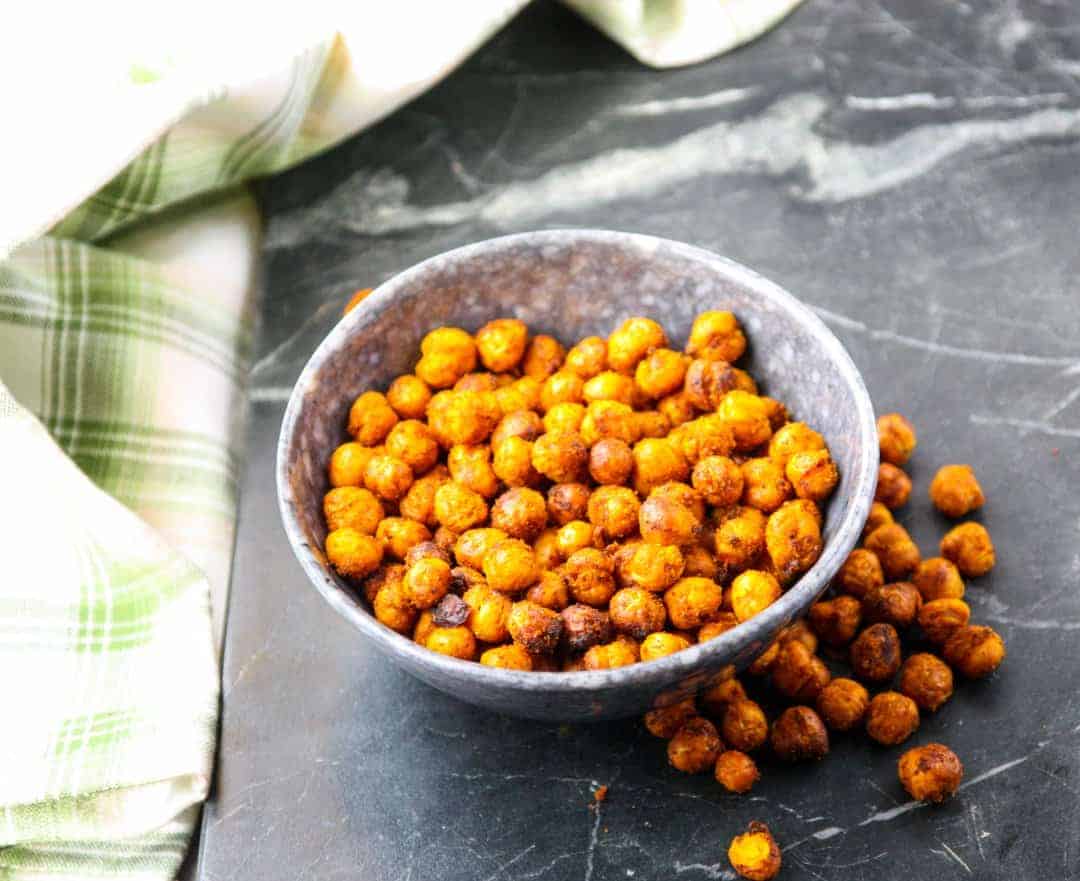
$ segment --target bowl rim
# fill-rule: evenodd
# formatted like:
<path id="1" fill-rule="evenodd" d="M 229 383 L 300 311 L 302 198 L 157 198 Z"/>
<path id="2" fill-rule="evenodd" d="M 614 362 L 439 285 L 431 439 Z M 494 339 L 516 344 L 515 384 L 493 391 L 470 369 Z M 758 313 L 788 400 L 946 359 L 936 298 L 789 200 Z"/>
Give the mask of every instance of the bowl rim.
<path id="1" fill-rule="evenodd" d="M 500 236 L 464 245 L 424 259 L 383 281 L 370 295 L 337 322 L 308 359 L 291 392 L 281 424 L 275 466 L 279 508 L 285 532 L 302 569 L 330 605 L 387 655 L 409 659 L 411 668 L 431 668 L 451 678 L 499 688 L 563 693 L 600 691 L 619 685 L 662 685 L 700 670 L 711 657 L 732 657 L 752 632 L 770 632 L 792 618 L 822 592 L 855 545 L 870 509 L 877 480 L 878 448 L 874 410 L 862 376 L 846 349 L 818 315 L 782 287 L 740 263 L 700 247 L 665 238 L 637 233 L 585 228 L 556 228 Z M 354 330 L 436 262 L 468 260 L 526 242 L 532 245 L 564 246 L 575 241 L 653 249 L 660 247 L 709 266 L 733 281 L 783 305 L 818 338 L 851 389 L 856 410 L 857 446 L 864 448 L 863 466 L 851 483 L 852 504 L 814 565 L 774 603 L 751 619 L 714 638 L 662 658 L 608 670 L 552 672 L 509 670 L 458 659 L 431 651 L 378 622 L 372 613 L 346 598 L 345 592 L 325 571 L 308 544 L 294 508 L 296 504 L 289 479 L 289 452 L 305 393 L 329 355 L 342 346 Z"/>

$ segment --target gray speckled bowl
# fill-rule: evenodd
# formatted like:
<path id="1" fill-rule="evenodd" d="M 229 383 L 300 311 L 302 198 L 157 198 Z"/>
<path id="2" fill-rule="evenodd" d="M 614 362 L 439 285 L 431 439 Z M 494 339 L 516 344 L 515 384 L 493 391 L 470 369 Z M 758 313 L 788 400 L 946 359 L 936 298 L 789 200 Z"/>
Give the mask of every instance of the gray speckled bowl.
<path id="1" fill-rule="evenodd" d="M 332 607 L 354 624 L 362 637 L 418 678 L 465 701 L 510 714 L 547 720 L 570 721 L 628 716 L 689 695 L 713 682 L 727 665 L 747 666 L 784 625 L 806 612 L 854 546 L 871 504 L 879 461 L 873 410 L 859 373 L 841 344 L 812 312 L 779 287 L 739 264 L 693 246 L 646 236 L 607 231 L 557 230 L 507 236 L 467 246 L 422 262 L 386 282 L 336 326 L 312 356 L 296 384 L 286 410 L 278 446 L 277 481 L 286 533 L 305 572 Z M 474 330 L 493 317 L 512 315 L 568 344 L 590 334 L 606 335 L 627 316 L 644 315 L 659 319 L 675 343 L 684 343 L 695 314 L 717 308 L 733 310 L 744 326 L 751 346 L 744 363 L 767 393 L 785 402 L 796 418 L 804 418 L 824 434 L 841 471 L 841 483 L 826 512 L 824 551 L 816 564 L 767 611 L 717 638 L 656 661 L 613 670 L 567 673 L 530 673 L 490 668 L 432 653 L 378 623 L 354 591 L 330 569 L 322 551 L 326 531 L 321 508 L 329 456 L 345 438 L 346 415 L 351 402 L 365 389 L 384 389 L 395 376 L 412 369 L 423 334 L 443 324 Z"/>

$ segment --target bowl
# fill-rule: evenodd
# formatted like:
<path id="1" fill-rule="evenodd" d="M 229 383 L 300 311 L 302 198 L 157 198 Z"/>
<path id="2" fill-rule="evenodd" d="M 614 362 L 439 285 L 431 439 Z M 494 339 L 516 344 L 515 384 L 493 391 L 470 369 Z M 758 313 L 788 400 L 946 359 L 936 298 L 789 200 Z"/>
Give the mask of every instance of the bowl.
<path id="1" fill-rule="evenodd" d="M 743 669 L 772 641 L 780 629 L 806 612 L 856 544 L 871 505 L 879 463 L 873 408 L 859 373 L 842 345 L 813 312 L 780 287 L 742 265 L 688 244 L 635 234 L 590 230 L 550 230 L 507 236 L 465 246 L 426 260 L 388 280 L 337 324 L 308 361 L 288 401 L 278 446 L 277 481 L 281 513 L 288 538 L 306 575 L 331 606 L 357 628 L 358 636 L 427 684 L 470 703 L 511 715 L 559 722 L 624 717 L 688 696 L 725 676 L 729 665 Z M 333 572 L 322 551 L 326 533 L 321 501 L 328 488 L 327 467 L 332 450 L 344 440 L 348 406 L 365 389 L 384 390 L 395 376 L 412 371 L 423 335 L 444 324 L 475 330 L 492 318 L 512 315 L 568 344 L 591 334 L 605 336 L 627 317 L 644 314 L 661 322 L 673 341 L 684 342 L 694 316 L 707 309 L 731 309 L 743 324 L 750 346 L 740 365 L 750 370 L 765 392 L 785 402 L 795 417 L 805 419 L 824 435 L 840 471 L 840 482 L 826 510 L 821 558 L 778 601 L 750 620 L 716 638 L 658 660 L 610 670 L 551 674 L 497 669 L 433 653 L 377 622 L 353 587 Z"/>

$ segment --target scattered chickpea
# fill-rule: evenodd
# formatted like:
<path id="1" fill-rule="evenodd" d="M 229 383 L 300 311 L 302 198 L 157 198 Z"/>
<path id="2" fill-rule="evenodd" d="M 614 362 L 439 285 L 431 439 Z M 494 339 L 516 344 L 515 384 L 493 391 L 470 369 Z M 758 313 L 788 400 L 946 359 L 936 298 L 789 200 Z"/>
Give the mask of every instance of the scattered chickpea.
<path id="1" fill-rule="evenodd" d="M 908 461 L 916 446 L 917 441 L 915 429 L 909 421 L 898 413 L 891 413 L 880 416 L 877 421 L 877 427 L 881 461 L 897 466 L 902 466 Z"/>
<path id="2" fill-rule="evenodd" d="M 905 505 L 909 499 L 912 487 L 911 480 L 903 470 L 887 462 L 882 462 L 879 467 L 878 478 L 874 499 L 893 511 Z"/>
<path id="3" fill-rule="evenodd" d="M 862 612 L 861 603 L 853 596 L 841 595 L 832 599 L 815 603 L 809 610 L 808 618 L 816 634 L 826 643 L 835 647 L 847 646 L 855 637 L 862 622 Z"/>
<path id="4" fill-rule="evenodd" d="M 876 695 L 871 699 L 866 718 L 866 730 L 869 737 L 880 744 L 890 746 L 901 743 L 909 738 L 918 728 L 920 719 L 918 707 L 912 699 L 895 691 L 885 691 Z"/>
<path id="5" fill-rule="evenodd" d="M 836 731 L 848 731 L 862 723 L 868 710 L 870 699 L 867 689 L 857 681 L 847 678 L 834 678 L 818 694 L 816 700 L 816 708 L 828 727 Z"/>
<path id="6" fill-rule="evenodd" d="M 669 741 L 667 751 L 669 762 L 674 768 L 685 773 L 695 774 L 704 772 L 713 768 L 723 748 L 723 744 L 713 723 L 702 717 L 696 716 L 688 719 Z"/>
<path id="7" fill-rule="evenodd" d="M 1004 643 L 999 634 L 991 627 L 978 625 L 966 625 L 955 629 L 945 642 L 942 651 L 945 661 L 965 678 L 976 679 L 985 677 L 994 672 L 1004 659 L 1006 652 Z"/>
<path id="8" fill-rule="evenodd" d="M 950 561 L 941 557 L 935 557 L 922 560 L 911 577 L 912 582 L 918 590 L 924 601 L 930 601 L 938 599 L 963 599 L 965 592 L 965 585 L 956 566 Z"/>
<path id="9" fill-rule="evenodd" d="M 705 713 L 722 718 L 729 704 L 737 700 L 747 700 L 747 695 L 745 689 L 739 679 L 735 677 L 734 666 L 729 666 L 722 671 L 723 677 L 698 694 L 698 702 Z M 767 721 L 765 725 L 767 739 Z"/>
<path id="10" fill-rule="evenodd" d="M 816 760 L 822 758 L 829 752 L 829 742 L 827 730 L 819 715 L 812 708 L 805 706 L 793 706 L 783 711 L 773 724 L 770 733 L 770 741 L 773 751 L 782 761 L 795 761 Z"/>
<path id="11" fill-rule="evenodd" d="M 770 515 L 766 523 L 765 534 L 766 549 L 780 581 L 788 583 L 811 567 L 817 560 L 821 553 L 823 545 L 820 514 L 815 504 L 807 500 L 795 500 L 784 504 Z"/>
<path id="12" fill-rule="evenodd" d="M 715 779 L 726 789 L 731 792 L 743 794 L 751 790 L 760 777 L 760 773 L 753 759 L 745 753 L 737 750 L 726 750 L 717 758 L 714 770 Z"/>
<path id="13" fill-rule="evenodd" d="M 977 577 L 985 574 L 991 570 L 995 563 L 995 549 L 988 531 L 980 523 L 968 522 L 959 525 L 948 532 L 941 540 L 940 549 L 943 556 L 953 562 L 964 577 Z"/>
<path id="14" fill-rule="evenodd" d="M 746 348 L 746 339 L 735 316 L 729 311 L 709 311 L 701 314 L 693 321 L 686 348 L 688 354 L 710 360 L 719 360 L 733 363 L 741 357 Z"/>
<path id="15" fill-rule="evenodd" d="M 762 709 L 756 702 L 743 698 L 736 697 L 727 703 L 722 716 L 721 729 L 724 740 L 730 747 L 745 752 L 753 752 L 765 743 L 769 735 L 768 721 Z"/>
<path id="16" fill-rule="evenodd" d="M 868 535 L 864 542 L 865 548 L 875 554 L 879 561 L 885 578 L 892 581 L 907 577 L 915 570 L 921 560 L 919 549 L 902 525 L 891 523 L 880 527 Z"/>
<path id="17" fill-rule="evenodd" d="M 690 698 L 667 706 L 656 708 L 647 712 L 644 717 L 644 723 L 647 730 L 654 736 L 665 740 L 672 738 L 687 721 L 696 715 L 694 700 Z"/>
<path id="18" fill-rule="evenodd" d="M 938 743 L 932 743 L 907 750 L 898 761 L 898 774 L 901 784 L 913 799 L 931 803 L 940 803 L 954 794 L 958 789 L 963 776 L 963 765 L 954 752 L 945 745 Z"/>
<path id="19" fill-rule="evenodd" d="M 921 710 L 934 712 L 950 698 L 953 692 L 953 675 L 950 667 L 934 655 L 927 653 L 917 653 L 908 657 L 901 667 L 899 683 L 899 691 L 913 700 Z"/>
<path id="20" fill-rule="evenodd" d="M 981 507 L 985 501 L 985 497 L 970 465 L 961 464 L 943 466 L 936 473 L 929 486 L 929 495 L 936 508 L 947 516 L 953 518 L 959 518 Z"/>
<path id="21" fill-rule="evenodd" d="M 768 881 L 778 875 L 782 863 L 780 850 L 766 825 L 756 821 L 750 823 L 746 832 L 735 837 L 729 845 L 728 858 L 732 866 L 739 875 L 751 881 Z"/>
<path id="22" fill-rule="evenodd" d="M 915 622 L 922 603 L 921 594 L 911 582 L 896 582 L 874 588 L 865 595 L 862 602 L 863 619 L 869 623 L 886 622 L 901 630 L 905 629 Z"/>
<path id="23" fill-rule="evenodd" d="M 964 601 L 956 599 L 939 599 L 926 602 L 921 608 L 917 619 L 920 627 L 931 642 L 938 644 L 946 642 L 953 632 L 967 625 L 970 618 L 970 609 Z"/>
<path id="24" fill-rule="evenodd" d="M 773 687 L 787 698 L 800 701 L 813 701 L 830 680 L 832 676 L 823 662 L 804 645 L 797 641 L 786 641 L 781 644 L 777 658 L 772 667 L 771 676 Z"/>
<path id="25" fill-rule="evenodd" d="M 850 651 L 850 663 L 855 676 L 864 681 L 871 682 L 882 682 L 890 680 L 900 668 L 901 660 L 901 649 L 899 635 L 892 625 L 885 623 L 876 623 L 865 628 L 853 642 Z"/>

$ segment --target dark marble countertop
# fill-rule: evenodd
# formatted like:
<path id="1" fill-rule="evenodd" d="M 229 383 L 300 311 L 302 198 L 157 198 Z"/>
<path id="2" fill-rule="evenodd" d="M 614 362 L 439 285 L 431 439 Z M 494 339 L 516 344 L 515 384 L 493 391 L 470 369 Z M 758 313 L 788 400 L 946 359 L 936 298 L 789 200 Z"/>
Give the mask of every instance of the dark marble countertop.
<path id="1" fill-rule="evenodd" d="M 726 843 L 750 818 L 767 821 L 784 847 L 785 879 L 1070 878 L 1080 875 L 1080 254 L 1080 11 L 1071 0 L 810 1 L 770 36 L 715 62 L 665 73 L 646 69 L 560 7 L 543 3 L 529 9 L 449 79 L 378 126 L 261 188 L 267 227 L 263 319 L 250 408 L 248 453 L 224 665 L 224 715 L 215 797 L 207 809 L 197 871 L 204 880 L 338 878 L 461 881 L 727 878 Z M 920 428 L 913 502 L 901 517 L 927 552 L 946 526 L 925 501 L 929 477 L 945 461 L 974 462 L 990 500 L 982 516 L 1000 547 L 996 571 L 968 588 L 974 616 L 1001 629 L 1010 657 L 992 680 L 962 687 L 945 709 L 925 719 L 914 741 L 945 740 L 961 755 L 968 773 L 960 797 L 935 810 L 908 803 L 895 778 L 897 751 L 874 747 L 861 737 L 839 738 L 824 764 L 782 769 L 765 760 L 763 780 L 748 798 L 723 794 L 710 777 L 686 777 L 667 767 L 663 746 L 633 721 L 569 728 L 503 718 L 460 704 L 414 681 L 368 649 L 307 583 L 283 536 L 275 499 L 272 459 L 285 399 L 305 360 L 336 319 L 348 294 L 446 248 L 509 231 L 569 224 L 641 231 L 697 243 L 755 267 L 811 304 L 848 346 L 880 411 L 903 410 Z M 602 782 L 611 790 L 600 811 L 588 810 L 591 788 Z"/>

